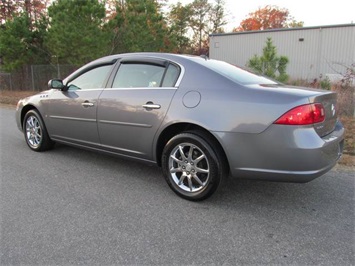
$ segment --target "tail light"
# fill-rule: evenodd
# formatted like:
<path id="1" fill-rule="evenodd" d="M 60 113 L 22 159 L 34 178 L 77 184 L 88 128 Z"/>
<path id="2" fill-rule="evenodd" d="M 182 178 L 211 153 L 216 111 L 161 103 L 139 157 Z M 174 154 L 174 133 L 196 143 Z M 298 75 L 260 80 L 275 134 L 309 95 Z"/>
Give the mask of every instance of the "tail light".
<path id="1" fill-rule="evenodd" d="M 325 111 L 323 105 L 319 103 L 316 103 L 312 104 L 302 105 L 294 108 L 287 112 L 274 122 L 274 124 L 291 125 L 306 125 L 318 123 L 323 122 L 325 119 Z"/>

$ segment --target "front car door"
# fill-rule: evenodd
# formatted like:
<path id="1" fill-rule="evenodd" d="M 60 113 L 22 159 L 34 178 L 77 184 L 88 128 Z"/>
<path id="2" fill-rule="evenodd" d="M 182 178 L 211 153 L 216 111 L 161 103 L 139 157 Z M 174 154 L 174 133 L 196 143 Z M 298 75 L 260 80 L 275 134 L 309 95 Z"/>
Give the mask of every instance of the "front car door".
<path id="1" fill-rule="evenodd" d="M 99 137 L 97 127 L 97 111 L 98 99 L 105 85 L 113 67 L 112 63 L 108 64 L 102 64 L 95 66 L 91 66 L 87 70 L 81 71 L 78 75 L 71 78 L 67 84 L 68 91 L 55 91 L 51 94 L 48 109 L 48 128 L 52 139 L 79 145 L 90 146 L 95 146 L 99 145 Z"/>
<path id="2" fill-rule="evenodd" d="M 99 99 L 98 120 L 98 126 L 101 142 L 104 148 L 121 155 L 143 159 L 143 160 L 154 161 L 153 154 L 153 142 L 155 135 L 163 120 L 166 114 L 177 88 L 175 86 L 181 71 L 178 65 L 161 60 L 147 59 L 142 60 L 132 59 L 125 59 L 120 62 L 118 70 L 112 81 L 112 87 L 103 91 Z"/>

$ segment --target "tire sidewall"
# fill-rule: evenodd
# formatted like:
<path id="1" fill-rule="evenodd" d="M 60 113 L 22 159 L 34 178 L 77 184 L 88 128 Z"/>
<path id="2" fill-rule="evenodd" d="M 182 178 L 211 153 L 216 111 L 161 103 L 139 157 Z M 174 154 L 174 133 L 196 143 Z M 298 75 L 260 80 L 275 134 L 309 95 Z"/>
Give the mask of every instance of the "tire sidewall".
<path id="1" fill-rule="evenodd" d="M 165 146 L 162 157 L 162 170 L 165 178 L 168 184 L 174 192 L 183 198 L 194 201 L 202 200 L 208 198 L 217 188 L 220 182 L 221 177 L 220 176 L 219 165 L 217 157 L 211 145 L 201 137 L 197 135 L 190 133 L 182 133 L 175 136 L 169 140 Z M 174 181 L 171 176 L 169 168 L 169 160 L 171 153 L 176 146 L 183 143 L 190 143 L 196 146 L 203 151 L 208 161 L 210 173 L 208 182 L 202 190 L 195 192 L 189 192 L 185 191 L 178 186 Z"/>
<path id="2" fill-rule="evenodd" d="M 45 127 L 42 119 L 38 112 L 34 110 L 31 110 L 26 113 L 26 114 L 23 121 L 23 131 L 26 143 L 32 151 L 41 151 L 45 149 L 44 144 L 48 139 L 46 129 Z M 26 123 L 28 119 L 30 116 L 34 116 L 38 120 L 40 127 L 42 135 L 41 138 L 39 145 L 37 147 L 33 147 L 29 142 L 27 137 L 26 128 Z"/>

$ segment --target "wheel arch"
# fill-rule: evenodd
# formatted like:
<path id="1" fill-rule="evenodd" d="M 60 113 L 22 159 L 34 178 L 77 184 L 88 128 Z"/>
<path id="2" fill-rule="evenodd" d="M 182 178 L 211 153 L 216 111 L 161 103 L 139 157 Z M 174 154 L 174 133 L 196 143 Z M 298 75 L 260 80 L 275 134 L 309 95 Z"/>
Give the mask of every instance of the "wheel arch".
<path id="1" fill-rule="evenodd" d="M 33 105 L 29 105 L 31 104 L 27 105 L 26 105 L 22 108 L 21 113 L 20 119 L 21 125 L 22 130 L 23 128 L 23 126 L 24 118 L 27 112 L 31 110 L 36 110 L 40 116 L 41 116 L 41 115 L 37 108 Z"/>
<path id="2" fill-rule="evenodd" d="M 218 140 L 214 135 L 204 128 L 198 125 L 190 123 L 177 123 L 169 126 L 163 130 L 159 136 L 156 147 L 156 161 L 159 166 L 161 166 L 161 159 L 163 150 L 167 142 L 174 136 L 180 133 L 185 132 L 190 132 L 194 131 L 203 139 L 208 142 L 213 142 L 212 144 L 219 149 L 220 153 L 223 157 L 224 162 L 227 164 L 225 168 L 229 170 L 229 163 L 225 152 L 222 146 Z"/>

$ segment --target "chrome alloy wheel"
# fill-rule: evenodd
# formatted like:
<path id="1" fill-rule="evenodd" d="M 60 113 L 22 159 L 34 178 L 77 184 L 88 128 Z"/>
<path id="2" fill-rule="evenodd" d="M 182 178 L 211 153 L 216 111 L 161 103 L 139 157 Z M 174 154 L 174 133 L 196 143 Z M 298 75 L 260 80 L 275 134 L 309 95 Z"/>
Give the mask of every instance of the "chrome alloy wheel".
<path id="1" fill-rule="evenodd" d="M 173 180 L 178 187 L 183 190 L 187 192 L 196 192 L 200 191 L 204 189 L 208 183 L 210 178 L 210 169 L 208 159 L 202 150 L 195 145 L 190 143 L 180 143 L 171 151 L 169 159 L 169 164 L 170 174 Z"/>
<path id="2" fill-rule="evenodd" d="M 25 124 L 26 136 L 28 143 L 32 148 L 36 148 L 41 144 L 42 138 L 42 131 L 40 123 L 38 119 L 38 118 L 33 115 L 32 115 L 28 117 Z"/>

